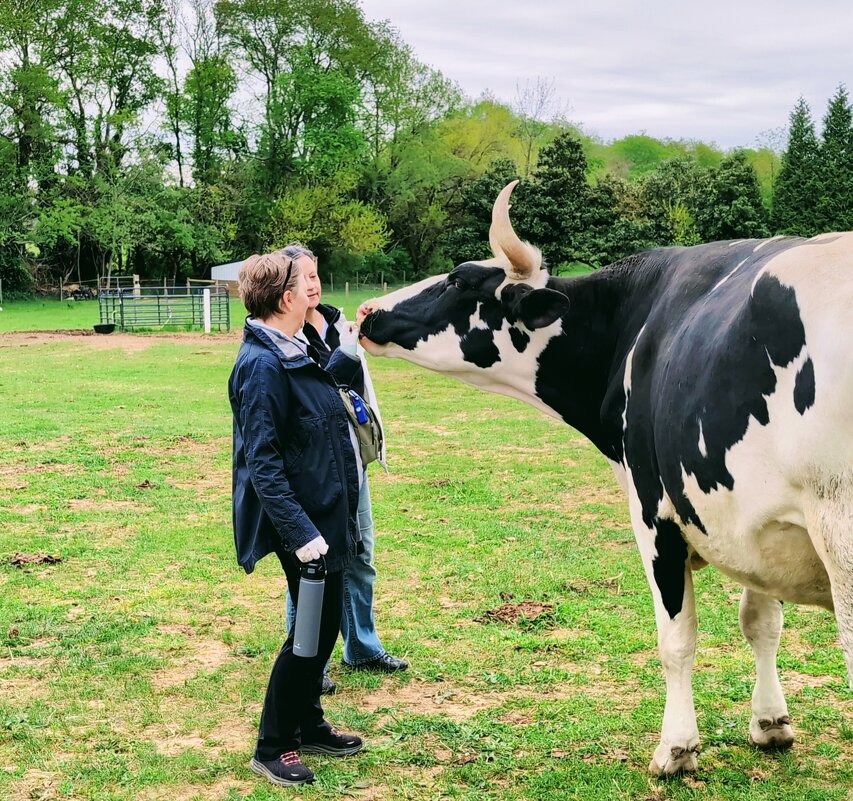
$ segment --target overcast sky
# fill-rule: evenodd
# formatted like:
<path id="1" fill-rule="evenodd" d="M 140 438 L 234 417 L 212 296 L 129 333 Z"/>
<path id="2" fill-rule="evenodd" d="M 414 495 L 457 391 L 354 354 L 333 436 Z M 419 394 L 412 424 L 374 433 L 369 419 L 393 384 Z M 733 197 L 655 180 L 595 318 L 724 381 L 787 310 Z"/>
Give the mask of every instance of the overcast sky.
<path id="1" fill-rule="evenodd" d="M 389 19 L 419 58 L 459 84 L 468 97 L 478 97 L 486 90 L 506 103 L 515 100 L 518 85 L 541 78 L 554 82 L 556 99 L 571 121 L 607 141 L 641 131 L 660 138 L 697 139 L 727 148 L 759 145 L 765 132 L 787 127 L 789 115 L 800 94 L 808 101 L 819 131 L 826 105 L 840 83 L 853 82 L 853 3 L 843 0 L 721 0 L 698 2 L 661 0 L 359 0 L 368 20 Z"/>

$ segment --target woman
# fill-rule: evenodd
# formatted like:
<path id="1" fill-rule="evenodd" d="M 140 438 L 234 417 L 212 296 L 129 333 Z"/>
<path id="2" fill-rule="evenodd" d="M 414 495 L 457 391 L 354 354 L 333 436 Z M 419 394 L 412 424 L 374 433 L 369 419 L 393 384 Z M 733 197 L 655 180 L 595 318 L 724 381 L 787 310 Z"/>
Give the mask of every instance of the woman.
<path id="1" fill-rule="evenodd" d="M 391 655 L 384 648 L 375 627 L 373 600 L 376 571 L 373 563 L 374 532 L 369 488 L 366 475 L 361 486 L 358 511 L 358 520 L 363 549 L 343 570 L 344 604 L 341 631 L 343 639 L 343 662 L 354 669 L 388 673 L 406 670 L 409 664 L 403 659 Z M 312 252 L 299 243 L 291 243 L 278 252 L 296 260 L 305 276 L 309 301 L 302 337 L 316 349 L 321 364 L 325 364 L 340 343 L 342 333 L 349 324 L 339 308 L 321 303 L 322 289 L 318 274 L 317 260 Z M 364 371 L 365 398 L 379 415 L 378 406 L 366 365 L 362 362 Z M 323 680 L 323 693 L 334 692 L 335 685 L 326 674 Z M 288 628 L 292 627 L 294 612 L 288 603 Z"/>
<path id="2" fill-rule="evenodd" d="M 357 513 L 361 467 L 337 383 L 361 390 L 362 366 L 356 354 L 357 330 L 351 325 L 343 332 L 341 346 L 322 368 L 311 356 L 312 348 L 295 336 L 303 326 L 309 302 L 305 277 L 296 261 L 277 253 L 251 256 L 241 267 L 238 280 L 241 297 L 248 310 L 243 342 L 229 381 L 229 395 L 234 418 L 233 519 L 238 562 L 250 573 L 259 559 L 275 552 L 285 572 L 290 599 L 297 610 L 300 564 L 324 557 L 327 571 L 317 656 L 309 658 L 294 655 L 292 630 L 273 666 L 263 707 L 256 750 L 249 767 L 279 786 L 312 782 L 315 774 L 301 762 L 299 751 L 344 756 L 362 749 L 360 737 L 338 733 L 324 718 L 320 697 L 323 672 L 340 628 L 343 590 L 342 571 L 358 550 Z"/>

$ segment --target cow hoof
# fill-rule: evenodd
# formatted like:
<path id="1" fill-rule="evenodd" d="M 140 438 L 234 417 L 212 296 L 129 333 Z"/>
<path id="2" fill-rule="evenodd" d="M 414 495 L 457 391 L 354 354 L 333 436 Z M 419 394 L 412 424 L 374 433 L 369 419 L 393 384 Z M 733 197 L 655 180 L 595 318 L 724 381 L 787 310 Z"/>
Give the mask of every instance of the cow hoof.
<path id="1" fill-rule="evenodd" d="M 794 734 L 789 715 L 784 715 L 778 718 L 752 718 L 750 725 L 749 740 L 750 744 L 762 750 L 786 750 L 794 744 Z"/>
<path id="2" fill-rule="evenodd" d="M 650 773 L 659 777 L 666 777 L 696 772 L 698 764 L 698 754 L 701 749 L 699 744 L 688 748 L 680 747 L 674 747 L 661 744 L 655 752 L 654 756 L 649 766 Z"/>

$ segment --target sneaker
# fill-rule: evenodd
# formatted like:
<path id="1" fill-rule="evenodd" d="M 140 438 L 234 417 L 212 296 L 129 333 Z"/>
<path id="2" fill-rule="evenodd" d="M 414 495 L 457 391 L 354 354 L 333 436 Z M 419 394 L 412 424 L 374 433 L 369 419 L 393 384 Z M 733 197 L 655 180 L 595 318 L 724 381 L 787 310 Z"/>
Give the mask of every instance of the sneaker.
<path id="1" fill-rule="evenodd" d="M 274 784 L 281 786 L 286 786 L 313 783 L 315 779 L 314 773 L 302 763 L 298 753 L 294 751 L 284 752 L 277 760 L 263 761 L 253 757 L 249 764 L 251 770 L 267 779 Z"/>
<path id="2" fill-rule="evenodd" d="M 333 681 L 328 674 L 324 674 L 322 680 L 321 695 L 328 695 L 336 693 L 336 685 Z"/>
<path id="3" fill-rule="evenodd" d="M 386 653 L 369 661 L 356 665 L 349 666 L 356 670 L 360 670 L 389 673 L 404 671 L 409 667 L 408 662 L 401 658 L 394 657 Z"/>
<path id="4" fill-rule="evenodd" d="M 364 742 L 358 736 L 351 734 L 342 734 L 333 727 L 323 727 L 316 733 L 311 741 L 306 741 L 304 737 L 301 749 L 302 753 L 316 753 L 337 756 L 344 756 L 353 754 L 361 750 Z"/>

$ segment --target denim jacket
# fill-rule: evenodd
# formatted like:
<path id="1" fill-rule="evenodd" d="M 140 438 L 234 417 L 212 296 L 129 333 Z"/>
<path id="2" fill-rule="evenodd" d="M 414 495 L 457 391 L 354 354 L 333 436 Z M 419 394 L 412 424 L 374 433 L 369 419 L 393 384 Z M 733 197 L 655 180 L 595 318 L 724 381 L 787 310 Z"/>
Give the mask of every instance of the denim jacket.
<path id="1" fill-rule="evenodd" d="M 325 559 L 329 572 L 340 570 L 356 552 L 358 539 L 357 514 L 359 487 L 355 456 L 349 434 L 347 415 L 337 389 L 338 383 L 358 390 L 362 385 L 361 361 L 338 350 L 330 356 L 325 369 L 294 344 L 290 349 L 274 343 L 267 332 L 246 323 L 243 341 L 229 380 L 229 397 L 233 414 L 233 524 L 238 563 L 250 574 L 258 560 L 277 549 L 293 552 L 321 534 L 330 547 Z"/>

